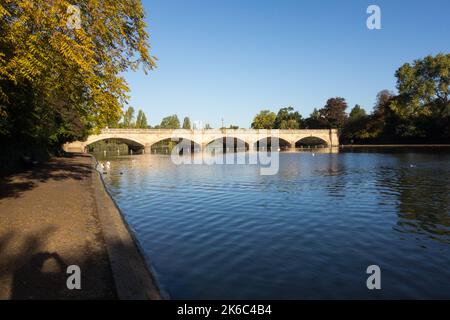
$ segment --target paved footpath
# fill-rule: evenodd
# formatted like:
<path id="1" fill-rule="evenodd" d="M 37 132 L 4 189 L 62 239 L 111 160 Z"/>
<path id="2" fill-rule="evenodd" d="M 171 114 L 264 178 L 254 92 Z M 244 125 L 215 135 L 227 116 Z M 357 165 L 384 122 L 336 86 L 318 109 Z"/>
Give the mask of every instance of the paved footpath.
<path id="1" fill-rule="evenodd" d="M 159 299 L 159 293 L 149 272 L 116 207 L 105 191 L 97 172 L 93 168 L 94 159 L 89 155 L 74 154 L 66 157 L 54 158 L 48 162 L 30 170 L 0 178 L 0 299 L 143 299 Z M 67 269 L 68 265 L 78 265 L 81 269 L 81 290 L 69 290 L 66 283 L 68 278 Z"/>

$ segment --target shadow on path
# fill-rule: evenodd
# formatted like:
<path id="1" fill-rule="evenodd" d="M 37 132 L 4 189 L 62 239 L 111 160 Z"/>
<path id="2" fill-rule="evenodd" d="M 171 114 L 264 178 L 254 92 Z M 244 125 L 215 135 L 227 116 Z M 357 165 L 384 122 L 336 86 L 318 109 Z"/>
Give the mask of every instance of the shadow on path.
<path id="1" fill-rule="evenodd" d="M 90 161 L 79 161 L 79 158 L 90 158 L 90 155 L 80 154 L 73 155 L 68 154 L 62 157 L 56 157 L 45 163 L 37 165 L 35 167 L 18 172 L 0 175 L 0 199 L 9 198 L 7 197 L 17 198 L 24 192 L 32 189 L 40 182 L 45 182 L 51 180 L 59 181 L 57 180 L 71 179 L 82 180 L 89 176 L 90 173 L 93 169 Z"/>

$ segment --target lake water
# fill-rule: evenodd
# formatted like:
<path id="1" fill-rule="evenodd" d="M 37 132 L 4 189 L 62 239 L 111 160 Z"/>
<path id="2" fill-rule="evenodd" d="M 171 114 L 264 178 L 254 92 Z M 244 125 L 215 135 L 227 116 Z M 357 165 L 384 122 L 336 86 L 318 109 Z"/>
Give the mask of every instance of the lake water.
<path id="1" fill-rule="evenodd" d="M 280 153 L 280 167 L 277 175 L 261 176 L 257 165 L 174 165 L 169 156 L 159 155 L 126 156 L 112 159 L 110 172 L 104 176 L 108 188 L 121 209 L 156 272 L 158 281 L 171 298 L 202 299 L 227 298 L 279 299 L 348 298 L 450 298 L 450 149 L 373 149 L 320 154 L 304 153 Z M 381 290 L 367 290 L 367 267 L 374 264 L 381 268 Z"/>

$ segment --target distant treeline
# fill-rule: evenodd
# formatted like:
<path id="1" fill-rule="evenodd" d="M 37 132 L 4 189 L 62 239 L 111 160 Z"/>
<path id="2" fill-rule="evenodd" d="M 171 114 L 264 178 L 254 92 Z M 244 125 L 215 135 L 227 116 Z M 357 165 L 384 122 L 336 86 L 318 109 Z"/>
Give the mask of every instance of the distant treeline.
<path id="1" fill-rule="evenodd" d="M 364 144 L 379 143 L 450 143 L 450 107 L 448 98 L 449 92 L 450 54 L 439 54 L 435 56 L 429 56 L 411 63 L 405 63 L 396 72 L 398 94 L 384 89 L 376 95 L 376 102 L 371 113 L 367 114 L 364 108 L 357 104 L 347 113 L 348 106 L 344 97 L 335 97 L 328 99 L 323 107 L 315 108 L 309 117 L 305 118 L 291 106 L 279 109 L 277 113 L 269 110 L 262 110 L 254 118 L 250 128 L 259 129 L 322 129 L 335 128 L 339 130 L 340 138 L 342 143 L 360 143 Z M 134 122 L 134 109 L 130 107 L 124 114 L 122 120 L 116 123 L 111 127 L 126 128 L 150 128 L 147 123 L 145 114 L 140 110 Z M 176 129 L 196 129 L 189 117 L 185 117 L 181 126 L 177 115 L 171 115 L 163 119 L 159 125 L 153 128 Z M 237 129 L 239 126 L 229 125 L 228 129 Z M 206 124 L 203 129 L 211 129 L 210 125 Z"/>
<path id="2" fill-rule="evenodd" d="M 429 56 L 411 63 L 405 63 L 396 72 L 398 94 L 384 89 L 378 93 L 373 111 L 368 115 L 360 105 L 355 105 L 348 114 L 346 111 L 348 107 L 344 98 L 340 97 L 329 98 L 323 108 L 315 108 L 309 117 L 305 119 L 291 107 L 282 108 L 276 113 L 269 110 L 263 110 L 254 117 L 251 127 L 257 129 L 294 129 L 307 128 L 311 129 L 332 128 L 339 129 L 342 143 L 450 143 L 450 105 L 449 100 L 450 66 L 450 54 L 439 54 L 435 56 Z"/>
<path id="3" fill-rule="evenodd" d="M 184 117 L 182 125 L 176 114 L 165 117 L 162 120 L 159 124 L 152 127 L 147 122 L 147 118 L 145 114 L 142 110 L 139 110 L 135 121 L 134 112 L 135 112 L 133 107 L 129 107 L 124 113 L 118 120 L 114 122 L 110 122 L 108 126 L 110 128 L 134 128 L 138 129 L 140 128 L 145 129 L 149 128 L 160 129 L 213 129 L 208 123 L 200 127 L 197 123 L 192 123 L 189 117 Z M 230 125 L 230 129 L 237 129 L 239 126 Z"/>

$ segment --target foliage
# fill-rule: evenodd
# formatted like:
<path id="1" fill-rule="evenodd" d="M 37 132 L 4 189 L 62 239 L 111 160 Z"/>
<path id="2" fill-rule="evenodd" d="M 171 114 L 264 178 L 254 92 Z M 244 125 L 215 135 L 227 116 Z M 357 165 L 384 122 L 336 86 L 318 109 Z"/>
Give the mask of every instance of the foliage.
<path id="1" fill-rule="evenodd" d="M 394 93 L 388 90 L 382 90 L 377 94 L 375 106 L 373 111 L 368 120 L 364 131 L 359 138 L 362 139 L 371 139 L 386 140 L 386 136 L 389 135 L 392 137 L 396 136 L 392 133 L 392 129 L 395 124 L 390 107 L 391 103 L 395 97 Z M 389 118 L 389 124 L 387 123 Z"/>
<path id="2" fill-rule="evenodd" d="M 425 143 L 439 142 L 450 143 L 450 104 L 449 100 L 450 66 L 450 54 L 439 54 L 435 56 L 429 56 L 401 66 L 396 72 L 398 94 L 385 90 L 380 91 L 377 95 L 373 112 L 368 115 L 362 107 L 357 105 L 351 110 L 348 117 L 346 113 L 347 104 L 344 98 L 340 97 L 328 99 L 325 106 L 319 110 L 315 108 L 309 117 L 302 121 L 301 116 L 290 107 L 280 109 L 274 120 L 272 120 L 274 114 L 268 110 L 263 110 L 256 115 L 252 123 L 252 128 L 277 128 L 281 129 L 288 128 L 296 129 L 302 127 L 310 129 L 339 128 L 342 142 L 380 143 L 412 143 L 416 142 Z"/>
<path id="3" fill-rule="evenodd" d="M 352 109 L 349 115 L 348 121 L 351 122 L 357 121 L 362 119 L 366 117 L 367 115 L 365 111 L 360 105 L 356 104 Z"/>
<path id="4" fill-rule="evenodd" d="M 326 105 L 321 109 L 319 111 L 321 118 L 323 118 L 328 128 L 333 128 L 342 129 L 347 121 L 347 115 L 345 111 L 347 107 L 347 104 L 344 98 L 340 97 L 334 97 L 336 98 L 331 98 L 327 100 Z"/>
<path id="5" fill-rule="evenodd" d="M 427 56 L 422 59 L 415 60 L 412 64 L 406 63 L 396 71 L 398 95 L 390 104 L 390 108 L 398 122 L 397 133 L 400 137 L 416 136 L 434 139 L 445 138 L 450 138 L 450 107 L 449 96 L 450 74 L 450 54 L 439 54 L 435 56 Z"/>
<path id="6" fill-rule="evenodd" d="M 190 119 L 189 117 L 185 117 L 183 121 L 183 125 L 182 128 L 185 129 L 190 129 L 192 128 Z"/>
<path id="7" fill-rule="evenodd" d="M 309 117 L 304 120 L 304 124 L 306 128 L 311 129 L 320 129 L 327 128 L 327 124 L 325 119 L 324 119 L 322 115 L 317 108 L 314 108 L 313 112 L 311 113 Z"/>
<path id="8" fill-rule="evenodd" d="M 163 118 L 159 127 L 163 129 L 180 129 L 180 122 L 177 115 L 172 115 L 164 118 Z"/>
<path id="9" fill-rule="evenodd" d="M 139 110 L 138 113 L 135 125 L 135 128 L 146 129 L 149 127 L 147 121 L 147 119 L 145 113 L 141 110 Z"/>
<path id="10" fill-rule="evenodd" d="M 298 111 L 294 111 L 294 107 L 288 106 L 290 107 L 281 108 L 276 116 L 274 125 L 276 129 L 299 129 L 301 126 L 302 122 L 302 118 Z"/>
<path id="11" fill-rule="evenodd" d="M 439 54 L 433 57 L 429 56 L 415 61 L 411 64 L 407 62 L 396 71 L 398 95 L 386 90 L 378 93 L 375 107 L 372 113 L 365 121 L 364 129 L 357 128 L 351 123 L 347 124 L 346 132 L 352 132 L 352 136 L 362 142 L 400 142 L 411 143 L 418 142 L 422 143 L 441 142 L 450 143 L 450 105 L 448 97 L 449 93 L 450 55 Z"/>
<path id="12" fill-rule="evenodd" d="M 256 129 L 271 129 L 275 127 L 276 114 L 273 112 L 269 110 L 263 110 L 255 116 L 251 125 L 251 128 Z"/>
<path id="13" fill-rule="evenodd" d="M 155 68 L 154 60 L 149 53 L 148 35 L 145 29 L 143 5 L 137 0 L 118 0 L 114 1 L 90 0 L 81 0 L 76 2 L 80 12 L 79 28 L 72 23 L 74 18 L 73 1 L 61 0 L 0 0 L 0 139 L 6 141 L 12 139 L 23 146 L 35 143 L 45 148 L 55 148 L 67 141 L 83 138 L 89 131 L 117 122 L 123 106 L 127 101 L 128 86 L 122 75 L 128 68 L 135 69 L 140 65 L 146 71 Z"/>
<path id="14" fill-rule="evenodd" d="M 123 128 L 133 128 L 135 124 L 134 123 L 134 112 L 135 112 L 134 108 L 130 106 L 123 115 L 123 117 L 122 121 L 120 125 Z"/>
<path id="15" fill-rule="evenodd" d="M 366 134 L 366 129 L 368 117 L 365 111 L 359 104 L 354 106 L 349 114 L 348 120 L 346 124 L 343 129 L 342 136 L 344 140 L 351 142 L 355 139 L 362 139 Z"/>

